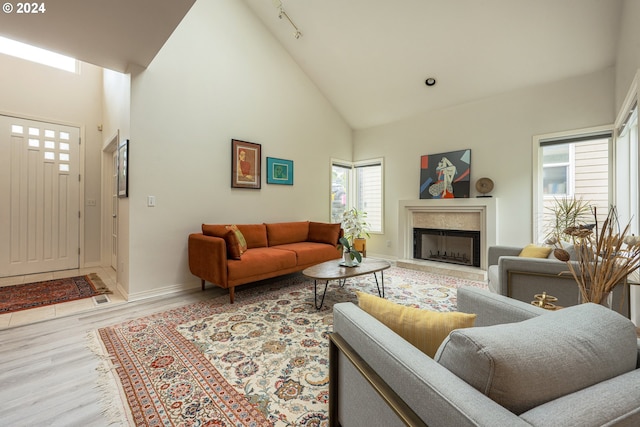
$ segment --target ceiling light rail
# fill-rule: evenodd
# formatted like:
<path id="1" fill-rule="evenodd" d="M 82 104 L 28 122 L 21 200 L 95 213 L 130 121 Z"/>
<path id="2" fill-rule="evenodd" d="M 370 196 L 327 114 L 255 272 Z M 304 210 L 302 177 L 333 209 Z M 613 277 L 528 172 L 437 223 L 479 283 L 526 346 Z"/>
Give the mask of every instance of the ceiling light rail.
<path id="1" fill-rule="evenodd" d="M 299 29 L 289 16 L 285 10 L 282 4 L 282 0 L 273 0 L 273 2 L 274 6 L 278 9 L 279 13 L 278 17 L 281 19 L 286 18 L 286 19 L 294 29 L 295 30 L 293 35 L 297 39 L 299 39 L 302 35 L 301 31 Z"/>

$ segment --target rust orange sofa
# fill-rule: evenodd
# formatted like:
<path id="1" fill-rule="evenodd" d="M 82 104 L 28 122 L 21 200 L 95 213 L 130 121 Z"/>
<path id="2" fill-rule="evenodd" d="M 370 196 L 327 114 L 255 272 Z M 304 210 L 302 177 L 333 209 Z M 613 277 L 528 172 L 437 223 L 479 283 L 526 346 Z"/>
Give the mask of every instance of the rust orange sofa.
<path id="1" fill-rule="evenodd" d="M 234 291 L 236 286 L 299 271 L 313 265 L 334 259 L 339 259 L 342 255 L 338 247 L 338 239 L 344 235 L 339 223 L 335 224 L 305 221 L 291 222 L 235 225 L 245 239 L 247 248 L 241 255 L 234 250 L 237 241 L 229 229 L 229 225 L 215 224 L 203 224 L 201 233 L 190 234 L 188 240 L 188 252 L 189 266 L 191 273 L 200 278 L 203 291 L 206 281 L 229 290 L 230 302 L 234 303 Z"/>

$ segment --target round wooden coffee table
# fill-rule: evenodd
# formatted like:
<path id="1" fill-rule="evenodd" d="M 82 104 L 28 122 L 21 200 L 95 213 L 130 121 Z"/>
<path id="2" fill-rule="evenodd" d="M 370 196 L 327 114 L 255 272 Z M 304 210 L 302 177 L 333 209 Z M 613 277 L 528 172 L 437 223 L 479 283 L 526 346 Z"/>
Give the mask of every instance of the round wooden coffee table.
<path id="1" fill-rule="evenodd" d="M 309 267 L 302 271 L 303 275 L 314 280 L 314 301 L 316 309 L 322 308 L 328 285 L 330 280 L 338 280 L 340 286 L 344 286 L 348 278 L 373 273 L 375 278 L 379 296 L 384 298 L 384 270 L 390 268 L 390 263 L 383 260 L 367 258 L 363 258 L 362 262 L 353 267 L 346 267 L 339 259 L 328 261 Z M 325 282 L 324 290 L 319 306 L 317 299 L 317 285 L 319 280 Z M 381 281 L 378 283 L 377 272 L 381 272 Z"/>

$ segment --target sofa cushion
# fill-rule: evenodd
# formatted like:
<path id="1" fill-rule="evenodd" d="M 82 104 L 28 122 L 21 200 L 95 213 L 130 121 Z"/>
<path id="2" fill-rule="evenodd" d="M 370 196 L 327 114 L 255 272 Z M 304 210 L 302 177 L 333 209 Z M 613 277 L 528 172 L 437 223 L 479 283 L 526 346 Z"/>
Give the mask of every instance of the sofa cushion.
<path id="1" fill-rule="evenodd" d="M 476 315 L 457 312 L 438 312 L 400 305 L 373 295 L 361 292 L 356 292 L 360 308 L 377 319 L 424 353 L 433 358 L 438 348 L 442 342 L 453 329 L 466 328 L 473 326 Z"/>
<path id="2" fill-rule="evenodd" d="M 274 246 L 270 248 L 277 250 L 286 250 L 296 253 L 297 265 L 304 266 L 317 264 L 334 259 L 341 258 L 342 254 L 335 246 L 321 243 L 311 242 L 299 242 L 301 243 L 296 243 Z"/>
<path id="3" fill-rule="evenodd" d="M 613 311 L 599 305 L 589 303 L 570 307 L 521 322 L 453 331 L 442 344 L 434 359 L 472 386 L 515 414 L 520 414 L 544 403 L 635 369 L 637 355 L 635 327 L 632 322 Z"/>
<path id="4" fill-rule="evenodd" d="M 309 222 L 309 231 L 307 240 L 311 242 L 325 243 L 333 245 L 337 245 L 340 233 L 341 225 L 340 223 L 327 223 Z"/>
<path id="5" fill-rule="evenodd" d="M 269 246 L 274 246 L 292 243 L 307 241 L 309 230 L 309 221 L 301 221 L 299 222 L 290 222 L 265 224 L 267 232 Z"/>
<path id="6" fill-rule="evenodd" d="M 245 239 L 248 248 L 267 247 L 267 239 L 266 228 L 264 224 L 237 224 L 236 226 Z M 221 224 L 202 224 L 202 230 L 203 234 L 218 237 L 224 238 L 228 230 L 227 227 L 229 224 L 225 225 Z"/>
<path id="7" fill-rule="evenodd" d="M 237 224 L 238 229 L 241 231 L 246 240 L 248 249 L 255 248 L 260 248 L 268 246 L 266 228 L 264 224 Z"/>
<path id="8" fill-rule="evenodd" d="M 228 273 L 229 281 L 263 275 L 277 271 L 292 268 L 296 266 L 296 256 L 294 252 L 274 250 L 270 248 L 255 248 L 247 250 L 242 256 L 241 260 L 228 260 Z"/>
<path id="9" fill-rule="evenodd" d="M 540 246 L 533 244 L 529 244 L 523 248 L 519 255 L 520 257 L 537 258 L 547 258 L 551 253 L 553 249 L 552 247 Z"/>
<path id="10" fill-rule="evenodd" d="M 217 237 L 224 238 L 224 237 L 228 231 L 225 225 L 211 224 L 202 224 L 202 232 L 204 235 Z"/>

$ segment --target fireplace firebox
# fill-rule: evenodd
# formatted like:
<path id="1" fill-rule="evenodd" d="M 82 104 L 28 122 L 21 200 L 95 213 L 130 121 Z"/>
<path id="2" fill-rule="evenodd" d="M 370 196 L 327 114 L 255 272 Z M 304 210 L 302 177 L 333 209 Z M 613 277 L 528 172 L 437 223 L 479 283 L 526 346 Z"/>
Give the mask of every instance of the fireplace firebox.
<path id="1" fill-rule="evenodd" d="M 444 229 L 413 228 L 414 242 L 414 258 L 419 259 L 450 263 L 471 266 L 480 267 L 480 231 L 450 230 Z"/>

